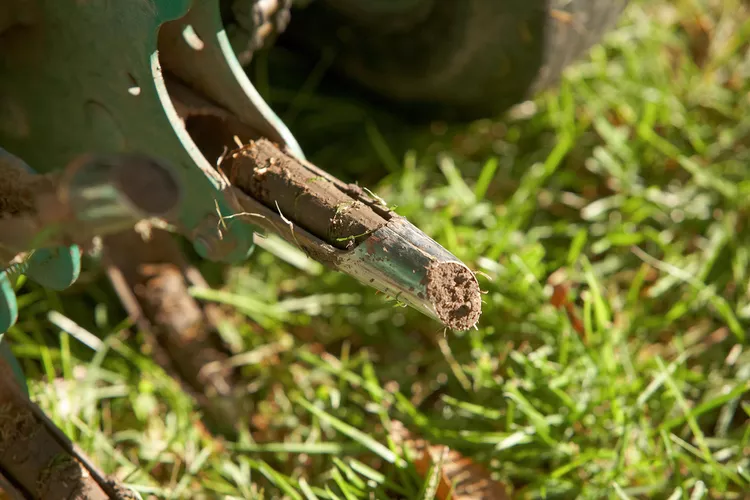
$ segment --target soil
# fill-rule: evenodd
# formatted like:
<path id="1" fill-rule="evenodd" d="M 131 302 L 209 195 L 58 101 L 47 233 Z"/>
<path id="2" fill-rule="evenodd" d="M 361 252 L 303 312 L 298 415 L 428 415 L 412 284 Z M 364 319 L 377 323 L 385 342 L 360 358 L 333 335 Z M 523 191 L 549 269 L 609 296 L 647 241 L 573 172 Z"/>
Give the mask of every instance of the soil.
<path id="1" fill-rule="evenodd" d="M 16 216 L 22 214 L 33 214 L 36 212 L 35 201 L 35 185 L 43 178 L 28 173 L 20 166 L 20 162 L 16 159 L 4 155 L 0 157 L 0 218 Z"/>
<path id="2" fill-rule="evenodd" d="M 224 392 L 233 385 L 233 380 L 221 380 L 230 375 L 225 369 L 221 376 L 201 369 L 212 363 L 221 363 L 227 359 L 227 355 L 211 343 L 211 330 L 197 301 L 190 295 L 184 275 L 178 267 L 172 264 L 161 264 L 142 267 L 143 284 L 134 289 L 146 315 L 150 318 L 152 325 L 157 325 L 162 331 L 161 341 L 167 351 L 173 359 L 180 360 L 178 367 L 181 377 L 193 387 L 205 390 L 212 387 L 215 392 Z"/>
<path id="3" fill-rule="evenodd" d="M 128 158 L 117 158 L 111 180 L 116 183 L 137 207 L 150 213 L 161 214 L 166 212 L 176 205 L 179 197 L 179 188 L 172 173 L 149 158 L 134 155 Z M 59 171 L 51 174 L 38 175 L 27 172 L 17 159 L 2 155 L 0 159 L 0 218 L 24 215 L 32 216 L 37 214 L 37 200 L 41 194 L 54 192 L 56 184 L 63 173 Z"/>
<path id="4" fill-rule="evenodd" d="M 211 318 L 220 312 L 210 304 L 202 305 L 189 294 L 188 266 L 173 235 L 165 231 L 153 229 L 147 242 L 135 230 L 104 237 L 108 273 L 115 289 L 127 311 L 145 334 L 154 359 L 193 397 L 205 413 L 213 430 L 226 436 L 234 436 L 240 415 L 244 410 L 240 396 L 236 392 L 240 385 L 236 383 L 235 374 L 227 362 L 231 354 L 216 331 Z"/>
<path id="5" fill-rule="evenodd" d="M 473 273 L 463 265 L 454 262 L 432 264 L 427 271 L 427 292 L 428 298 L 435 308 L 439 318 L 445 325 L 454 330 L 468 330 L 476 324 L 481 314 L 481 295 L 479 285 Z"/>
<path id="6" fill-rule="evenodd" d="M 296 159 L 283 152 L 267 139 L 259 139 L 230 154 L 222 168 L 226 171 L 232 184 L 270 209 L 281 213 L 283 217 L 337 248 L 348 249 L 358 244 L 387 222 L 369 206 L 351 197 L 331 181 L 312 172 Z"/>
<path id="7" fill-rule="evenodd" d="M 50 428 L 51 424 L 21 390 L 10 373 L 10 367 L 0 358 L 0 474 L 19 491 L 29 498 L 44 499 L 81 499 L 104 500 L 110 498 L 96 481 L 95 474 L 88 470 L 65 443 L 58 437 L 63 434 L 56 428 Z"/>
<path id="8" fill-rule="evenodd" d="M 107 485 L 113 493 L 112 500 L 136 500 L 139 498 L 133 491 L 126 488 L 119 484 L 115 480 L 111 479 L 107 482 Z"/>

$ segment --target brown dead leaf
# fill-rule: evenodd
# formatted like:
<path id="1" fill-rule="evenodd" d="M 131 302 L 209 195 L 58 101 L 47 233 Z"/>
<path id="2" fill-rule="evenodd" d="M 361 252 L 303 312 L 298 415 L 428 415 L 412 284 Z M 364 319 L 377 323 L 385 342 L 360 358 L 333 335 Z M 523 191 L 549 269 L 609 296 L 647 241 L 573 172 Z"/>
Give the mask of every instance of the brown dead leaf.
<path id="1" fill-rule="evenodd" d="M 689 39 L 689 49 L 691 57 L 695 63 L 700 68 L 704 68 L 709 59 L 710 55 L 711 44 L 714 36 L 714 25 L 708 16 L 698 14 L 693 18 L 681 24 Z"/>
<path id="2" fill-rule="evenodd" d="M 569 12 L 556 9 L 552 9 L 550 12 L 550 16 L 557 21 L 566 24 L 572 24 L 573 20 L 573 15 Z"/>
<path id="3" fill-rule="evenodd" d="M 549 13 L 550 17 L 558 23 L 563 25 L 572 27 L 580 34 L 584 34 L 586 30 L 585 26 L 578 20 L 574 17 L 573 13 L 567 11 L 556 9 L 551 9 Z"/>
<path id="4" fill-rule="evenodd" d="M 414 464 L 419 474 L 424 477 L 428 475 L 431 467 L 436 464 L 442 463 L 435 497 L 439 500 L 504 500 L 511 499 L 504 485 L 492 479 L 488 470 L 459 452 L 442 445 L 434 445 L 421 438 L 415 437 L 400 421 L 393 421 L 390 434 L 395 443 L 410 450 L 416 458 Z"/>
<path id="5" fill-rule="evenodd" d="M 9 489 L 13 487 L 9 485 L 8 487 L 8 491 L 2 489 L 2 486 L 0 486 L 0 500 L 10 500 L 23 499 L 17 491 L 13 492 Z"/>
<path id="6" fill-rule="evenodd" d="M 556 309 L 564 309 L 574 330 L 585 340 L 585 330 L 584 325 L 577 312 L 573 303 L 569 297 L 571 286 L 570 282 L 565 274 L 564 269 L 559 269 L 550 275 L 548 279 L 548 284 L 553 287 L 553 293 L 550 302 Z"/>

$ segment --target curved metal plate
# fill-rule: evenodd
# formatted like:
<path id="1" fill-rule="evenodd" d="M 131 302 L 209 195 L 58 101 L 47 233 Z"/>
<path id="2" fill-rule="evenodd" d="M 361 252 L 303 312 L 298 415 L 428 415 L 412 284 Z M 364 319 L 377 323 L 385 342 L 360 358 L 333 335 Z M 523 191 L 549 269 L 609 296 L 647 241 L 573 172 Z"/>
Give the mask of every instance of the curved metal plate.
<path id="1" fill-rule="evenodd" d="M 191 87 L 205 95 L 264 136 L 287 147 L 297 157 L 305 159 L 301 148 L 287 127 L 262 98 L 250 81 L 235 55 L 222 23 L 218 2 L 214 0 L 197 0 L 186 16 L 163 26 L 160 36 L 161 59 L 165 67 L 174 73 Z"/>

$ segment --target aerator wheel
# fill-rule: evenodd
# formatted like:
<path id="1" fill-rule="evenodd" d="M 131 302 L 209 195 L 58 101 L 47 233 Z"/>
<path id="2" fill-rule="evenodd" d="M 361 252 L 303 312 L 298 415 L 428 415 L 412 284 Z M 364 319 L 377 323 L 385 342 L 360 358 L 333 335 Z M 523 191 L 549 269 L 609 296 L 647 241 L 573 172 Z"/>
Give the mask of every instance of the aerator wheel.
<path id="1" fill-rule="evenodd" d="M 335 49 L 335 69 L 351 80 L 404 108 L 408 108 L 429 118 L 472 119 L 494 116 L 538 91 L 556 83 L 563 70 L 595 43 L 614 25 L 629 0 L 313 0 L 308 6 L 294 10 L 286 37 L 301 50 L 319 54 L 326 49 Z"/>

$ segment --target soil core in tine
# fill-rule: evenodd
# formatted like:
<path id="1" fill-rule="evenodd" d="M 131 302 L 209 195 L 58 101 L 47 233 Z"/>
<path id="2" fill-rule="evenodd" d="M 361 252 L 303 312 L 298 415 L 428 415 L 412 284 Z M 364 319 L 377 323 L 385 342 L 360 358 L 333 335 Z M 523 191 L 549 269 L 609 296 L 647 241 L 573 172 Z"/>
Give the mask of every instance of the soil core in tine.
<path id="1" fill-rule="evenodd" d="M 481 314 L 481 295 L 479 285 L 473 273 L 466 267 L 456 262 L 448 262 L 446 263 L 435 263 L 428 268 L 426 277 L 427 281 L 427 292 L 428 298 L 435 308 L 439 319 L 448 327 L 455 330 L 468 330 L 476 324 Z"/>
<path id="2" fill-rule="evenodd" d="M 348 250 L 368 238 L 370 234 L 385 224 L 386 220 L 380 216 L 369 206 L 351 197 L 330 180 L 307 169 L 300 161 L 278 149 L 273 143 L 265 138 L 252 142 L 229 156 L 224 167 L 232 184 L 247 194 L 329 244 L 340 249 Z"/>

